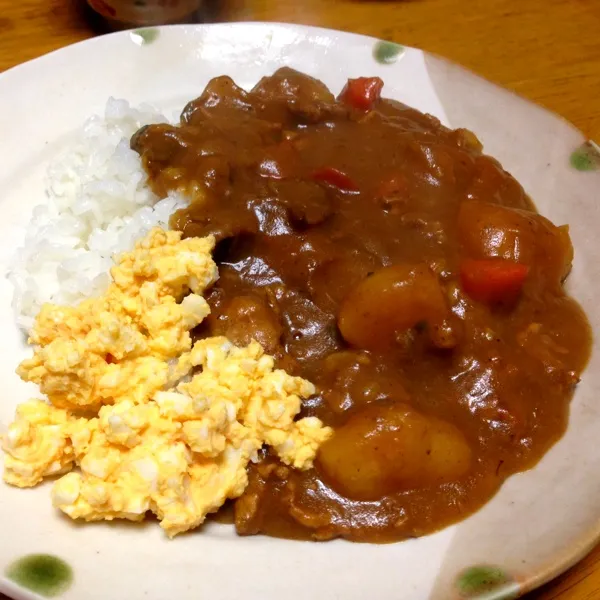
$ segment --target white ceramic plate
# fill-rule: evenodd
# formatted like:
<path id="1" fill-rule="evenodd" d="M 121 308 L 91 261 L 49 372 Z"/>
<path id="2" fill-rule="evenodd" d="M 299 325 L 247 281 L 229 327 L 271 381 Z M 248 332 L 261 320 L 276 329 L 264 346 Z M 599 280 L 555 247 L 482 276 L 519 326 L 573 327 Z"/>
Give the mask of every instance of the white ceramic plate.
<path id="1" fill-rule="evenodd" d="M 600 448 L 597 443 L 600 415 L 596 394 L 600 374 L 597 344 L 573 402 L 568 432 L 534 470 L 511 478 L 489 504 L 470 518 L 437 534 L 397 544 L 377 546 L 345 542 L 305 543 L 259 537 L 239 538 L 230 526 L 212 524 L 201 531 L 169 541 L 157 525 L 97 524 L 77 525 L 62 517 L 51 507 L 48 485 L 26 491 L 0 486 L 0 591 L 20 600 L 38 597 L 12 580 L 15 560 L 34 554 L 49 554 L 65 562 L 63 570 L 50 558 L 28 577 L 37 576 L 43 592 L 54 592 L 63 600 L 188 600 L 202 598 L 267 600 L 284 596 L 294 600 L 320 598 L 402 600 L 516 597 L 560 572 L 582 556 L 600 536 Z M 32 206 L 43 201 L 43 173 L 50 158 L 65 145 L 87 116 L 102 109 L 109 95 L 152 103 L 169 112 L 199 94 L 210 77 L 227 74 L 246 87 L 285 64 L 320 78 L 337 93 L 348 77 L 380 75 L 385 81 L 385 94 L 433 114 L 452 127 L 467 127 L 477 132 L 487 151 L 501 160 L 536 201 L 541 212 L 557 223 L 570 223 L 577 256 L 568 286 L 587 311 L 595 330 L 600 330 L 600 271 L 596 257 L 600 175 L 598 150 L 563 120 L 444 61 L 418 51 L 356 35 L 300 26 L 259 23 L 176 27 L 113 34 L 72 46 L 0 74 L 0 270 L 20 240 Z M 10 311 L 10 284 L 0 280 L 0 324 L 2 328 L 0 429 L 13 419 L 15 405 L 33 393 L 13 372 L 26 352 Z"/>

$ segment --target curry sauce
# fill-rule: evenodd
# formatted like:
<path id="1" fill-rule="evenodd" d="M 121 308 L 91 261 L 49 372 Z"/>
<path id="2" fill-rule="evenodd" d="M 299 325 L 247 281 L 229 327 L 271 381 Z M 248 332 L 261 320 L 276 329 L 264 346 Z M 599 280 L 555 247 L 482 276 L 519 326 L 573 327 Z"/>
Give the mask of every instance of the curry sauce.
<path id="1" fill-rule="evenodd" d="M 300 416 L 316 416 L 335 429 L 334 436 L 321 447 L 314 470 L 302 472 L 290 469 L 265 452 L 260 462 L 250 467 L 250 483 L 233 508 L 237 532 L 321 540 L 341 536 L 355 541 L 387 542 L 425 534 L 469 515 L 489 499 L 509 475 L 532 467 L 565 430 L 571 396 L 589 356 L 591 333 L 584 313 L 562 288 L 574 255 L 566 226 L 557 227 L 538 213 L 520 185 L 493 159 L 483 154 L 478 138 L 466 130 L 448 130 L 434 118 L 380 96 L 383 83 L 378 78 L 351 79 L 337 100 L 321 82 L 284 67 L 246 92 L 225 76 L 211 80 L 200 97 L 186 105 L 179 125 L 158 124 L 142 128 L 132 139 L 132 147 L 140 153 L 153 190 L 161 196 L 177 189 L 191 197 L 191 205 L 173 216 L 171 225 L 186 237 L 215 235 L 220 278 L 207 295 L 212 313 L 196 332 L 197 337 L 224 335 L 240 346 L 254 339 L 289 373 L 305 377 L 317 385 L 317 393 L 304 402 Z"/>

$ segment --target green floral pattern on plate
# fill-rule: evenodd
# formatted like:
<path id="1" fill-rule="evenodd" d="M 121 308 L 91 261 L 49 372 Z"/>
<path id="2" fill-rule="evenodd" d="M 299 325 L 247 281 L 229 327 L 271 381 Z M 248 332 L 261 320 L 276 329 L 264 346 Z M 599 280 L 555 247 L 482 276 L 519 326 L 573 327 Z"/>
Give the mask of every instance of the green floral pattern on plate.
<path id="1" fill-rule="evenodd" d="M 148 27 L 150 28 L 143 28 L 137 29 L 131 32 L 132 39 L 140 45 L 148 45 L 154 42 L 159 36 L 160 32 L 158 28 Z"/>
<path id="2" fill-rule="evenodd" d="M 576 169 L 580 171 L 591 171 L 600 169 L 600 146 L 591 140 L 589 140 L 583 144 L 572 153 L 570 157 L 570 164 Z"/>
<path id="3" fill-rule="evenodd" d="M 373 50 L 373 56 L 378 63 L 383 64 L 391 64 L 396 62 L 404 52 L 404 48 L 402 45 L 388 41 L 379 41 L 375 43 Z"/>
<path id="4" fill-rule="evenodd" d="M 519 596 L 519 586 L 515 581 L 500 568 L 491 566 L 481 565 L 468 568 L 459 575 L 456 584 L 461 598 L 472 600 L 511 600 Z"/>
<path id="5" fill-rule="evenodd" d="M 20 586 L 28 589 L 40 595 L 48 597 L 55 597 L 68 589 L 73 582 L 73 573 L 71 568 L 66 562 L 59 558 L 48 554 L 32 554 L 19 559 L 8 566 L 5 572 L 5 576 Z"/>

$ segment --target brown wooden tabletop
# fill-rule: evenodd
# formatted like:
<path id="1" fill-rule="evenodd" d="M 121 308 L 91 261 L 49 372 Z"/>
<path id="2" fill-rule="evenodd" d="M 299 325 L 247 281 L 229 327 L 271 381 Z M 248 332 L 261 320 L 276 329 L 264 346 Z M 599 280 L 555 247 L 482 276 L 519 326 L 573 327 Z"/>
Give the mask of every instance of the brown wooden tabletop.
<path id="1" fill-rule="evenodd" d="M 300 23 L 346 30 L 388 39 L 440 54 L 558 113 L 573 123 L 588 137 L 600 142 L 600 0 L 407 0 L 403 1 L 343 0 L 211 0 L 211 20 L 227 21 L 260 20 Z M 0 71 L 95 34 L 83 10 L 84 0 L 23 0 L 19 2 L 3 0 L 0 15 Z M 600 599 L 600 546 L 583 561 L 557 580 L 528 596 L 529 600 L 583 600 Z"/>

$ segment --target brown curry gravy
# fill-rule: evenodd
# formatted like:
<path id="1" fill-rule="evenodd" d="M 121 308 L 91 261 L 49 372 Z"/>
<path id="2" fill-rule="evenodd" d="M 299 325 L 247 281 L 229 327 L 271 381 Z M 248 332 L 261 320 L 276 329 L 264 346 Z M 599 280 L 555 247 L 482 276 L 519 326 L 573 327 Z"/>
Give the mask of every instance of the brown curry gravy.
<path id="1" fill-rule="evenodd" d="M 261 533 L 292 538 L 327 539 L 339 536 L 358 541 L 383 542 L 423 535 L 469 515 L 489 499 L 510 474 L 532 467 L 565 430 L 571 396 L 589 355 L 591 335 L 584 313 L 561 288 L 573 255 L 566 227 L 557 228 L 538 214 L 520 185 L 493 159 L 484 155 L 476 136 L 465 130 L 449 131 L 434 118 L 390 100 L 378 99 L 370 110 L 360 110 L 335 99 L 323 83 L 284 67 L 246 93 L 227 77 L 212 79 L 200 97 L 186 105 L 179 126 L 153 125 L 141 129 L 132 139 L 157 195 L 180 189 L 192 197 L 191 206 L 173 215 L 172 226 L 188 236 L 216 235 L 220 278 L 207 297 L 213 312 L 196 335 L 225 335 L 240 345 L 255 337 L 285 370 L 315 382 L 319 393 L 304 402 L 302 416 L 315 415 L 336 429 L 335 437 L 322 448 L 314 469 L 304 473 L 287 468 L 268 455 L 249 469 L 249 487 L 234 507 L 236 530 L 242 534 Z M 527 266 L 527 277 L 516 299 L 478 302 L 465 292 L 460 273 L 463 260 L 498 257 Z"/>

